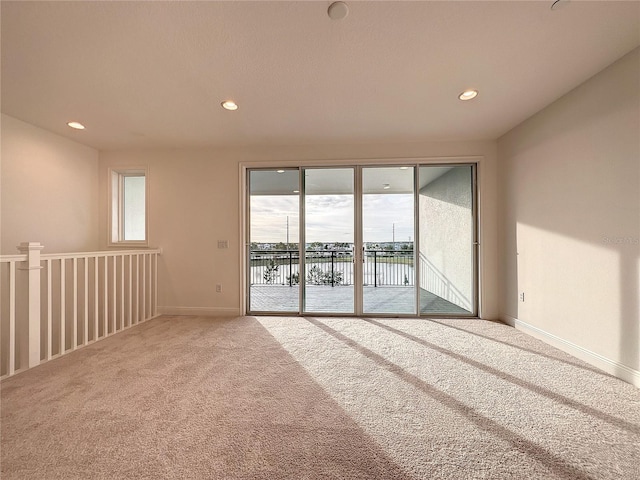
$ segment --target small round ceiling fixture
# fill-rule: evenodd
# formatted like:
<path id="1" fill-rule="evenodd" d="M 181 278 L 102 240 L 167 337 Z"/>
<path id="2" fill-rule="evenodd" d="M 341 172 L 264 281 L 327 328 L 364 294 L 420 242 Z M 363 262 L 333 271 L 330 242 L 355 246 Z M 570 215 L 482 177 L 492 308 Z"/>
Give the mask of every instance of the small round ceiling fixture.
<path id="1" fill-rule="evenodd" d="M 349 12 L 349 8 L 347 4 L 341 1 L 336 1 L 331 4 L 328 8 L 327 12 L 329 17 L 333 20 L 339 20 L 343 19 L 347 16 Z"/>
<path id="2" fill-rule="evenodd" d="M 295 194 L 299 193 L 299 190 L 293 190 L 293 193 L 297 193 Z"/>
<path id="3" fill-rule="evenodd" d="M 276 173 L 281 174 L 285 172 L 285 170 L 280 169 L 276 171 L 278 172 Z"/>
<path id="4" fill-rule="evenodd" d="M 399 166 L 400 170 L 406 170 L 410 167 L 404 166 L 400 167 Z"/>
<path id="5" fill-rule="evenodd" d="M 570 2 L 570 0 L 554 0 L 551 6 L 551 10 L 555 11 L 563 8 L 567 6 Z"/>
<path id="6" fill-rule="evenodd" d="M 390 189 L 390 184 L 383 184 L 383 189 Z"/>
<path id="7" fill-rule="evenodd" d="M 238 109 L 238 105 L 234 102 L 230 100 L 229 100 L 222 102 L 221 105 L 224 109 L 231 111 L 234 111 Z"/>
<path id="8" fill-rule="evenodd" d="M 460 94 L 458 98 L 463 101 L 470 100 L 474 98 L 478 95 L 478 91 L 477 90 L 469 89 L 470 90 L 466 90 Z"/>
<path id="9" fill-rule="evenodd" d="M 81 130 L 85 129 L 85 126 L 78 122 L 76 122 L 72 121 L 67 123 L 68 126 L 75 129 Z"/>

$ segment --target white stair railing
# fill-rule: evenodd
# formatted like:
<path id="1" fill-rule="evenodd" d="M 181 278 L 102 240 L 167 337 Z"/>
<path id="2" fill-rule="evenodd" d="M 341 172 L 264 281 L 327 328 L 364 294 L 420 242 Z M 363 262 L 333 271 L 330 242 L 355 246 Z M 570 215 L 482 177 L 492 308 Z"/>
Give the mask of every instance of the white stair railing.
<path id="1" fill-rule="evenodd" d="M 42 245 L 33 241 L 19 245 L 20 255 L 0 256 L 0 378 L 4 378 L 65 354 L 157 316 L 157 274 L 159 249 L 129 250 L 41 255 Z"/>

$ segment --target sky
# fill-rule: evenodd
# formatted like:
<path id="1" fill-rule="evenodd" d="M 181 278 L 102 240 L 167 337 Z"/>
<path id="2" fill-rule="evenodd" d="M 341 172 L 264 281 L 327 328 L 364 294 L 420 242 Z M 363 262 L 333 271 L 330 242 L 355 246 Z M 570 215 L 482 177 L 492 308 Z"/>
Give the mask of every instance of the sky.
<path id="1" fill-rule="evenodd" d="M 363 196 L 363 242 L 389 242 L 393 240 L 395 223 L 395 241 L 412 241 L 414 237 L 413 194 L 369 194 Z M 307 195 L 306 200 L 306 242 L 344 242 L 353 243 L 354 204 L 352 195 Z M 250 203 L 251 207 L 251 242 L 266 243 L 287 242 L 287 215 L 289 218 L 289 243 L 298 243 L 299 221 L 298 195 L 257 195 L 251 197 Z"/>

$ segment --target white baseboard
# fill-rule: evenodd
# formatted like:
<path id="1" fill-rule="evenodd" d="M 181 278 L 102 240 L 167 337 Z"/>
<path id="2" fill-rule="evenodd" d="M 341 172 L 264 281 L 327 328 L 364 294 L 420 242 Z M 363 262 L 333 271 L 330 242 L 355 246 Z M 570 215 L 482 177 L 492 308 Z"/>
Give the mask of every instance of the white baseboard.
<path id="1" fill-rule="evenodd" d="M 239 316 L 240 312 L 239 308 L 209 307 L 189 307 L 167 306 L 158 306 L 157 309 L 160 314 L 165 315 L 188 316 L 204 316 L 227 317 Z"/>
<path id="2" fill-rule="evenodd" d="M 504 314 L 500 317 L 503 322 L 520 330 L 584 361 L 602 370 L 635 386 L 640 388 L 640 371 L 636 370 L 625 365 L 607 358 L 601 355 L 527 323 L 510 316 Z"/>

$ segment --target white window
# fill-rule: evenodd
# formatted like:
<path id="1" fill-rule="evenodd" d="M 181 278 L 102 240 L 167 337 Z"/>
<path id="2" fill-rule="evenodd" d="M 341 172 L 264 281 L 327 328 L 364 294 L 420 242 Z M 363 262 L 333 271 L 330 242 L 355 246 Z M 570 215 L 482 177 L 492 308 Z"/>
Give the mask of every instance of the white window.
<path id="1" fill-rule="evenodd" d="M 110 244 L 147 245 L 148 241 L 147 234 L 147 172 L 145 168 L 138 168 L 134 169 L 127 169 L 111 170 L 110 215 L 111 219 L 110 226 Z"/>

